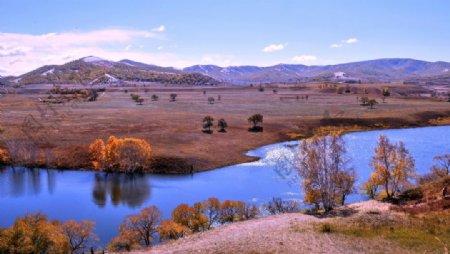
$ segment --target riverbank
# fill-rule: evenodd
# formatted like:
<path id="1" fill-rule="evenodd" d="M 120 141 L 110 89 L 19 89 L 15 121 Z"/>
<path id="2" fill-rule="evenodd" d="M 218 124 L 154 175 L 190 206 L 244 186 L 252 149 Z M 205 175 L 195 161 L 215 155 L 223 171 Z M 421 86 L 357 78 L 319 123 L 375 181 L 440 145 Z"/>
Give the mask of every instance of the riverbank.
<path id="1" fill-rule="evenodd" d="M 313 85 L 301 87 L 279 87 L 276 95 L 269 91 L 259 92 L 257 88 L 239 87 L 203 88 L 173 88 L 169 91 L 157 89 L 147 93 L 136 88 L 130 88 L 129 92 L 140 94 L 146 101 L 141 105 L 136 105 L 130 98 L 128 93 L 117 91 L 107 91 L 94 102 L 82 102 L 75 106 L 63 104 L 53 105 L 49 108 L 42 104 L 36 105 L 40 94 L 17 94 L 2 97 L 0 103 L 0 119 L 2 132 L 0 136 L 0 146 L 5 147 L 11 140 L 27 147 L 31 144 L 37 146 L 26 157 L 31 154 L 37 158 L 33 166 L 70 169 L 89 169 L 90 165 L 88 149 L 88 145 L 97 138 L 105 140 L 112 135 L 119 137 L 132 137 L 145 139 L 151 146 L 154 160 L 152 172 L 165 174 L 199 172 L 230 165 L 257 160 L 244 154 L 248 151 L 264 145 L 309 137 L 320 126 L 335 126 L 344 128 L 348 131 L 414 127 L 450 124 L 450 111 L 447 102 L 426 98 L 402 96 L 394 93 L 373 109 L 360 105 L 357 99 L 361 94 L 339 94 L 325 92 Z M 227 121 L 229 127 L 226 133 L 219 133 L 214 126 L 214 134 L 206 134 L 201 131 L 203 117 L 207 115 L 213 116 L 216 125 L 218 119 L 223 118 Z M 248 131 L 248 117 L 257 112 L 264 115 L 264 132 L 255 133 Z M 308 94 L 308 99 L 290 100 L 279 100 L 286 95 L 303 98 Z M 207 99 L 210 95 L 216 98 L 220 94 L 221 100 L 209 105 Z M 178 93 L 177 101 L 171 102 L 167 99 L 170 93 Z M 384 84 L 370 84 L 374 92 L 382 88 Z M 158 94 L 161 99 L 155 102 L 150 99 L 153 93 Z M 381 100 L 380 94 L 375 93 L 366 95 Z M 26 119 L 33 120 L 30 125 L 24 125 Z M 406 85 L 394 85 L 402 89 L 408 89 Z"/>
<path id="2" fill-rule="evenodd" d="M 419 253 L 430 252 L 435 253 L 448 251 L 450 239 L 438 224 L 438 221 L 428 222 L 430 227 L 434 227 L 435 231 L 430 233 L 418 227 L 411 219 L 417 222 L 424 220 L 429 215 L 414 219 L 410 215 L 392 210 L 392 205 L 371 200 L 352 204 L 336 209 L 333 216 L 322 218 L 299 213 L 276 215 L 249 221 L 235 223 L 205 232 L 194 234 L 179 240 L 155 246 L 147 250 L 140 250 L 132 253 L 250 253 Z M 440 219 L 448 221 L 450 217 L 448 213 Z M 365 234 L 364 227 L 368 230 L 375 232 Z M 389 232 L 384 234 L 384 228 L 391 228 Z M 364 234 L 358 236 L 357 231 L 361 230 Z M 346 231 L 347 228 L 354 231 Z"/>

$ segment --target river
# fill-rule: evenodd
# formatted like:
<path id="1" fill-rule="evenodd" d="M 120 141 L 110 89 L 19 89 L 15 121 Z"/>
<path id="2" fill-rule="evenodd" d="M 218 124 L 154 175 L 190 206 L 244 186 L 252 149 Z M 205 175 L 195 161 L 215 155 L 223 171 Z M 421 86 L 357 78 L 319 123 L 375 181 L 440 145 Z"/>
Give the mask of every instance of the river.
<path id="1" fill-rule="evenodd" d="M 260 205 L 275 197 L 286 199 L 303 199 L 297 173 L 288 167 L 279 167 L 280 163 L 296 151 L 298 142 L 285 142 L 265 146 L 248 152 L 248 155 L 261 157 L 258 161 L 230 166 L 191 175 L 178 176 L 174 175 L 154 175 L 150 174 L 136 175 L 101 173 L 89 171 L 63 171 L 48 169 L 7 168 L 0 170 L 0 227 L 9 227 L 17 216 L 22 216 L 31 211 L 40 211 L 46 214 L 52 219 L 66 220 L 70 219 L 81 220 L 92 220 L 96 222 L 95 233 L 99 236 L 101 244 L 107 243 L 118 233 L 117 228 L 125 216 L 136 213 L 145 206 L 156 205 L 161 209 L 165 218 L 170 217 L 171 210 L 181 203 L 191 204 L 214 196 L 222 200 L 231 199 L 244 201 Z M 358 184 L 366 180 L 371 172 L 369 164 L 379 135 L 384 134 L 394 141 L 403 141 L 415 159 L 417 173 L 426 173 L 433 163 L 433 156 L 450 152 L 450 126 L 372 131 L 349 133 L 344 136 L 351 163 L 358 175 Z M 348 200 L 353 202 L 367 199 L 366 195 L 354 194 Z"/>

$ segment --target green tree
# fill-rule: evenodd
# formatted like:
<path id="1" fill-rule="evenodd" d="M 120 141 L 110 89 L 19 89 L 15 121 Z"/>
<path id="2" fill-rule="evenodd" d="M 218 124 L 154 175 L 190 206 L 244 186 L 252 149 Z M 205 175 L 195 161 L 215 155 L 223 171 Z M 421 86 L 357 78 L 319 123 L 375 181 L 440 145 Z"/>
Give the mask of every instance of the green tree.
<path id="1" fill-rule="evenodd" d="M 212 133 L 211 126 L 212 128 L 214 119 L 210 116 L 205 116 L 203 120 L 203 126 L 204 132 L 211 133 Z"/>
<path id="2" fill-rule="evenodd" d="M 218 122 L 219 132 L 226 132 L 226 130 L 225 130 L 228 126 L 226 121 L 224 120 L 226 119 L 219 119 Z"/>
<path id="3" fill-rule="evenodd" d="M 254 114 L 248 118 L 248 122 L 251 123 L 252 123 L 253 126 L 249 129 L 252 131 L 261 131 L 262 129 L 263 128 L 258 125 L 263 122 L 263 115 L 259 114 Z"/>

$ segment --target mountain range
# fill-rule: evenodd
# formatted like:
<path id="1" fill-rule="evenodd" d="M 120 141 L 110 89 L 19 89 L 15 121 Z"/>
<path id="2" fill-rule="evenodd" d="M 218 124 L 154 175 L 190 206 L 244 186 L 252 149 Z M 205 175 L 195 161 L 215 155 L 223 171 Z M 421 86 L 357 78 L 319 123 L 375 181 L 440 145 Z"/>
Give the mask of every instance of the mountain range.
<path id="1" fill-rule="evenodd" d="M 126 59 L 116 62 L 90 56 L 61 65 L 47 65 L 17 77 L 2 77 L 0 81 L 14 83 L 20 85 L 46 83 L 82 83 L 86 84 L 101 83 L 112 83 L 124 81 L 136 81 L 157 82 L 165 84 L 204 85 L 215 85 L 219 83 L 237 84 L 280 83 L 325 82 L 400 82 L 450 84 L 450 63 L 441 61 L 435 62 L 430 62 L 412 59 L 398 58 L 381 59 L 324 66 L 310 66 L 298 64 L 280 64 L 266 67 L 252 66 L 236 66 L 222 67 L 214 65 L 196 65 L 181 69 L 170 67 L 163 67 L 134 61 Z"/>

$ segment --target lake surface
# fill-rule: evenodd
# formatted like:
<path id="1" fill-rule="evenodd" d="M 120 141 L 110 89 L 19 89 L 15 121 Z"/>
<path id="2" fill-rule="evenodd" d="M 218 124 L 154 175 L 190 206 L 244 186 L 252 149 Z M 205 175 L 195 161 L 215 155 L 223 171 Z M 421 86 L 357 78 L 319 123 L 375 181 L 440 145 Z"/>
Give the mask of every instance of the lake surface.
<path id="1" fill-rule="evenodd" d="M 136 213 L 145 206 L 156 205 L 161 209 L 165 218 L 170 217 L 171 210 L 181 203 L 191 204 L 214 196 L 221 200 L 230 199 L 245 201 L 259 205 L 268 201 L 273 197 L 280 197 L 284 199 L 302 199 L 298 176 L 293 169 L 278 166 L 296 151 L 298 142 L 285 142 L 266 146 L 248 152 L 248 155 L 261 157 L 259 161 L 231 166 L 187 176 L 139 175 L 114 174 L 80 171 L 63 171 L 44 169 L 6 168 L 0 171 L 0 227 L 10 226 L 16 217 L 25 215 L 27 212 L 40 211 L 46 214 L 52 219 L 66 220 L 70 219 L 81 220 L 92 220 L 96 222 L 96 232 L 104 245 L 117 234 L 117 228 L 125 216 Z M 345 139 L 349 156 L 352 160 L 351 164 L 357 171 L 360 183 L 367 179 L 371 171 L 369 164 L 380 133 L 386 135 L 393 141 L 403 141 L 415 159 L 417 173 L 426 173 L 432 164 L 434 156 L 450 152 L 450 126 L 373 131 L 345 134 Z M 350 202 L 368 199 L 365 195 L 355 194 L 350 197 Z"/>

